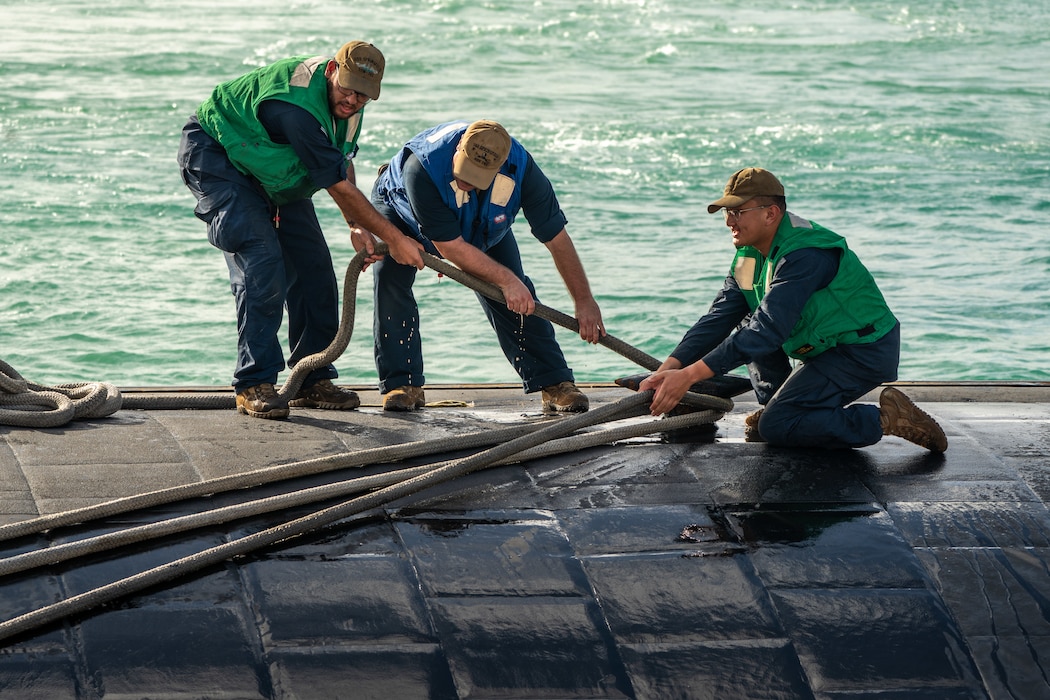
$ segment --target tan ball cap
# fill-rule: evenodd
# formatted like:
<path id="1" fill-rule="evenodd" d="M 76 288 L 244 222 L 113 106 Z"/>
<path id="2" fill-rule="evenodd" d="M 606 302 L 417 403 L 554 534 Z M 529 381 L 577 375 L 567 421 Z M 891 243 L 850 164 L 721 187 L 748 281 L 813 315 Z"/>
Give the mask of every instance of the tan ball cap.
<path id="1" fill-rule="evenodd" d="M 511 145 L 511 139 L 504 127 L 495 121 L 480 120 L 472 123 L 463 134 L 453 157 L 453 174 L 455 178 L 460 179 L 481 190 L 485 190 L 490 187 L 497 173 L 509 156 Z"/>

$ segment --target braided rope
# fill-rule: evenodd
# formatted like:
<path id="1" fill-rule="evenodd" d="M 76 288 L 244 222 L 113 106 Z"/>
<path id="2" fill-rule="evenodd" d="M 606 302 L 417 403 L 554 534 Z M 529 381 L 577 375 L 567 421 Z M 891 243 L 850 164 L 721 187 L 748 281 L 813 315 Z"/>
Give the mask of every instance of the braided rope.
<path id="1" fill-rule="evenodd" d="M 396 461 L 409 456 L 487 444 L 495 446 L 465 458 L 317 487 L 216 509 L 11 557 L 0 561 L 1 576 L 182 531 L 371 490 L 348 501 L 106 585 L 0 623 L 1 640 L 237 556 L 299 536 L 458 477 L 491 466 L 560 453 L 636 435 L 673 430 L 690 425 L 714 422 L 733 407 L 731 399 L 688 393 L 682 403 L 702 410 L 639 425 L 567 437 L 576 431 L 602 422 L 647 414 L 652 392 L 647 390 L 583 414 L 539 424 L 477 434 L 315 459 L 176 487 L 0 527 L 0 540 L 149 506 L 350 466 L 364 466 L 374 459 Z M 50 427 L 80 417 L 111 414 L 123 406 L 149 408 L 148 400 L 138 407 L 124 403 L 118 391 L 106 384 L 83 384 L 43 387 L 27 382 L 12 367 L 0 361 L 0 388 L 14 399 L 0 394 L 0 406 L 18 406 L 14 411 L 0 411 L 0 423 L 40 427 L 38 419 L 43 414 Z M 326 350 L 299 361 L 279 393 L 283 399 L 293 398 L 310 372 L 333 362 L 346 349 L 353 331 L 357 283 L 366 255 L 358 252 L 346 271 L 342 317 L 338 333 Z M 500 290 L 424 252 L 424 264 L 496 301 L 505 301 Z M 660 365 L 657 360 L 608 335 L 598 342 L 652 371 Z M 537 303 L 536 315 L 578 333 L 577 320 Z M 209 404 L 232 405 L 232 399 L 220 402 L 208 396 Z M 387 254 L 386 245 L 379 244 L 376 253 Z"/>
<path id="2" fill-rule="evenodd" d="M 444 462 L 394 470 L 379 474 L 353 478 L 333 483 L 217 508 L 40 549 L 0 559 L 0 577 L 58 563 L 182 532 L 346 496 L 392 485 L 410 478 L 426 474 L 448 464 Z M 724 413 L 710 409 L 652 421 L 614 427 L 551 440 L 489 465 L 500 466 L 553 456 L 658 432 L 677 430 L 717 421 Z M 491 440 L 492 445 L 501 442 L 504 438 Z M 536 430 L 542 426 L 527 426 Z M 518 430 L 521 435 L 531 432 Z"/>
<path id="3" fill-rule="evenodd" d="M 306 357 L 297 362 L 278 394 L 282 399 L 289 400 L 295 396 L 307 376 L 313 371 L 335 362 L 349 345 L 355 324 L 358 281 L 368 254 L 363 251 L 356 254 L 349 264 L 344 277 L 341 319 L 337 334 L 325 350 Z M 202 396 L 198 397 L 125 397 L 124 406 L 128 408 L 157 409 L 169 407 L 186 408 L 233 408 L 235 403 L 234 398 L 229 396 Z M 427 252 L 421 251 L 422 260 L 426 266 L 497 302 L 506 301 L 499 288 L 474 276 Z M 660 361 L 612 335 L 606 335 L 597 342 L 651 372 L 659 367 Z M 579 333 L 579 325 L 575 318 L 538 302 L 534 314 L 575 333 Z M 388 254 L 388 246 L 380 241 L 375 247 L 375 254 Z"/>
<path id="4" fill-rule="evenodd" d="M 610 420 L 646 414 L 652 397 L 651 390 L 631 395 L 617 402 L 557 421 L 548 426 L 467 457 L 447 462 L 424 473 L 413 476 L 345 502 L 171 562 L 66 599 L 0 623 L 0 641 L 40 626 L 95 607 L 210 566 L 302 535 L 453 479 L 501 462 L 528 449 L 571 434 L 577 430 Z"/>
<path id="5" fill-rule="evenodd" d="M 72 383 L 53 386 L 44 386 L 27 381 L 10 365 L 0 359 L 0 414 L 0 425 L 45 428 L 58 427 L 72 420 L 104 417 L 116 412 L 122 407 L 122 397 L 117 387 L 107 383 Z"/>

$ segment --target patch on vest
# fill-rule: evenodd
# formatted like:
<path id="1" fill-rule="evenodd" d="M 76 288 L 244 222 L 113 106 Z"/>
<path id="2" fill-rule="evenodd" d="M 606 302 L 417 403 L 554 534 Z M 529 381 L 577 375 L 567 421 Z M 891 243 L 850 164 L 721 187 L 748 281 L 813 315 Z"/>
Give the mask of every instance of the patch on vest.
<path id="1" fill-rule="evenodd" d="M 362 112 L 359 111 L 353 115 L 348 119 L 348 123 L 345 142 L 349 143 L 353 143 L 358 134 L 359 125 L 362 118 Z M 356 145 L 351 158 L 356 155 L 357 151 Z"/>
<path id="2" fill-rule="evenodd" d="M 742 257 L 737 260 L 733 273 L 734 278 L 742 291 L 749 291 L 753 290 L 756 262 L 755 258 L 749 257 Z"/>
<path id="3" fill-rule="evenodd" d="M 490 200 L 493 205 L 505 207 L 514 191 L 515 185 L 514 179 L 498 172 L 491 188 L 491 195 Z"/>
<path id="4" fill-rule="evenodd" d="M 814 345 L 807 344 L 795 349 L 793 354 L 798 355 L 803 355 L 807 354 L 815 349 Z"/>
<path id="5" fill-rule="evenodd" d="M 317 56 L 299 63 L 293 73 L 289 84 L 294 87 L 308 87 L 316 70 L 323 61 L 327 66 L 327 60 L 322 56 Z"/>
<path id="6" fill-rule="evenodd" d="M 459 188 L 458 183 L 453 179 L 449 184 L 454 192 L 457 208 L 462 208 L 470 199 L 470 193 Z"/>

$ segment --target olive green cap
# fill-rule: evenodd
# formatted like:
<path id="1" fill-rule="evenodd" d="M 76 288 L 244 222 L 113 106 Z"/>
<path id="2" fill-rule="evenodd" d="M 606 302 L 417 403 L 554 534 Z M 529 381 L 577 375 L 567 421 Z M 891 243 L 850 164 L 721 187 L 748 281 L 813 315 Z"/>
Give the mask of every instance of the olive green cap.
<path id="1" fill-rule="evenodd" d="M 712 214 L 723 208 L 737 208 L 756 197 L 763 196 L 784 196 L 784 188 L 778 179 L 770 172 L 760 168 L 748 167 L 738 171 L 730 177 L 725 187 L 723 197 L 708 205 L 708 211 Z"/>
<path id="2" fill-rule="evenodd" d="M 385 59 L 381 51 L 372 44 L 362 41 L 352 41 L 343 45 L 334 58 L 339 67 L 338 76 L 338 85 L 344 89 L 360 93 L 374 100 L 379 98 L 381 82 L 385 67 Z"/>

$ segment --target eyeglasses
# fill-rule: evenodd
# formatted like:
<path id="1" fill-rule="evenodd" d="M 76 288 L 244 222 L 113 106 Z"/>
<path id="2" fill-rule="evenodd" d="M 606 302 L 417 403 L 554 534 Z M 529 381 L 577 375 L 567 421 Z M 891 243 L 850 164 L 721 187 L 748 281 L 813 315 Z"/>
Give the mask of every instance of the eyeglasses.
<path id="1" fill-rule="evenodd" d="M 359 104 L 365 104 L 369 102 L 371 98 L 360 92 L 343 88 L 336 84 L 337 89 L 343 97 L 352 98 Z"/>
<path id="2" fill-rule="evenodd" d="M 767 208 L 774 205 L 764 205 L 743 209 L 730 209 L 728 208 L 724 209 L 724 216 L 726 220 L 733 219 L 738 219 L 742 213 Z"/>
<path id="3" fill-rule="evenodd" d="M 366 104 L 372 99 L 362 93 L 352 90 L 345 89 L 340 86 L 336 86 L 342 96 L 346 98 L 352 98 L 359 104 Z"/>

